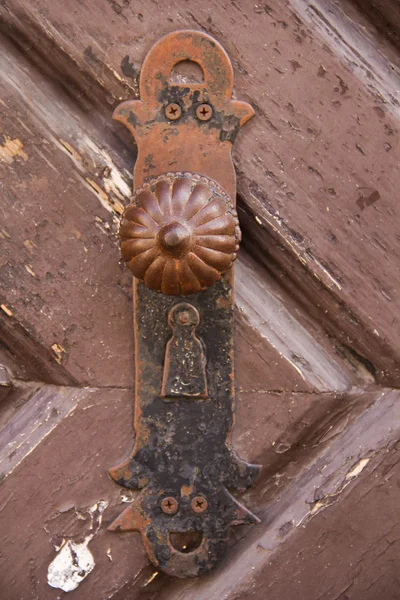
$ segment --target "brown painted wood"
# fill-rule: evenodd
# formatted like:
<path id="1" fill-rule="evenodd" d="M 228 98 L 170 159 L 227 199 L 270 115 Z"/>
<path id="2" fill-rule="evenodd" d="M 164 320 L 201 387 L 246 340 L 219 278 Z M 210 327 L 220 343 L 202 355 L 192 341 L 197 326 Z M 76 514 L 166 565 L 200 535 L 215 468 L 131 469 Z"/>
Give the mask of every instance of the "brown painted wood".
<path id="1" fill-rule="evenodd" d="M 395 462 L 398 427 L 398 391 L 376 388 L 377 382 L 398 386 L 399 374 L 397 187 L 398 183 L 398 55 L 364 18 L 349 2 L 271 1 L 260 4 L 241 2 L 106 2 L 63 2 L 4 0 L 0 7 L 0 191 L 1 360 L 14 376 L 0 407 L 0 440 L 3 480 L 0 490 L 0 524 L 3 537 L 0 590 L 9 600 L 63 597 L 64 593 L 47 585 L 47 570 L 64 538 L 80 543 L 88 536 L 96 566 L 70 598 L 152 599 L 301 597 L 313 599 L 396 597 L 395 480 L 389 467 Z M 226 46 L 234 65 L 238 94 L 254 105 L 256 116 L 235 152 L 239 191 L 238 206 L 245 242 L 236 267 L 236 383 L 239 396 L 234 444 L 244 458 L 265 465 L 259 486 L 242 499 L 262 520 L 261 526 L 245 538 L 238 529 L 225 562 L 205 580 L 178 583 L 150 568 L 136 534 L 113 536 L 104 530 L 131 496 L 123 497 L 106 475 L 106 469 L 124 458 L 132 435 L 133 335 L 131 321 L 131 278 L 119 262 L 117 235 L 119 217 L 129 200 L 135 149 L 121 128 L 110 120 L 113 107 L 121 100 L 136 96 L 140 64 L 157 36 L 182 26 L 206 30 Z M 382 517 L 365 529 L 382 506 Z"/>
<path id="2" fill-rule="evenodd" d="M 117 232 L 122 200 L 126 201 L 129 190 L 123 179 L 127 168 L 122 161 L 124 150 L 122 146 L 101 148 L 102 135 L 107 140 L 106 132 L 100 125 L 91 127 L 61 93 L 57 97 L 57 112 L 42 90 L 51 95 L 53 89 L 32 69 L 30 79 L 24 75 L 28 66 L 23 56 L 12 52 L 11 45 L 5 44 L 7 52 L 2 58 L 3 100 L 3 128 L 11 140 L 23 138 L 25 158 L 16 155 L 11 164 L 1 163 L 0 168 L 8 183 L 1 208 L 2 212 L 4 253 L 2 273 L 4 307 L 1 312 L 4 342 L 21 355 L 18 362 L 31 364 L 30 378 L 44 379 L 54 383 L 74 383 L 129 387 L 133 380 L 130 274 L 119 264 Z M 301 351 L 298 359 L 291 357 L 287 340 L 278 352 L 270 350 L 277 358 L 268 372 L 270 389 L 312 389 L 317 384 L 308 367 L 303 369 Z M 265 305 L 265 291 L 253 288 L 248 277 L 257 265 L 246 262 L 243 255 L 241 273 L 237 283 L 241 313 L 245 316 L 258 295 L 264 295 L 259 305 Z M 331 365 L 338 361 L 347 374 L 337 375 L 341 382 L 338 388 L 345 389 L 352 385 L 348 365 L 335 355 Z M 276 301 L 270 293 L 270 319 L 282 302 L 289 302 L 275 289 Z M 332 347 L 323 332 L 312 326 L 329 355 Z M 72 129 L 78 142 L 76 153 L 65 139 Z M 36 102 L 30 104 L 14 90 L 23 87 Z M 283 331 L 289 326 L 294 336 L 294 322 L 292 317 L 290 324 L 284 320 L 276 327 Z M 24 210 L 24 229 L 13 215 Z M 328 379 L 322 389 L 336 389 L 336 382 Z M 300 320 L 311 326 L 309 318 L 300 316 Z M 11 107 L 20 116 L 17 121 L 10 111 Z M 315 367 L 322 359 L 316 352 Z M 38 119 L 42 113 L 46 116 L 46 123 Z M 111 157 L 123 165 L 118 169 Z M 260 270 L 260 281 L 266 277 Z M 34 361 L 39 363 L 32 373 Z M 309 336 L 308 345 L 315 345 Z M 245 361 L 249 353 L 244 351 Z M 272 281 L 267 286 L 271 291 Z"/>
<path id="3" fill-rule="evenodd" d="M 363 596 L 356 590 L 366 590 L 382 572 L 375 573 L 372 560 L 363 571 L 363 554 L 367 561 L 389 545 L 383 541 L 389 531 L 396 531 L 397 520 L 392 511 L 398 493 L 395 475 L 390 483 L 385 477 L 385 467 L 380 471 L 382 461 L 389 465 L 397 461 L 396 450 L 400 424 L 399 395 L 397 390 L 383 390 L 376 394 L 374 406 L 356 419 L 345 422 L 328 436 L 304 450 L 304 464 L 301 459 L 282 473 L 279 469 L 262 490 L 257 491 L 263 498 L 262 520 L 266 528 L 253 531 L 233 547 L 229 559 L 219 569 L 202 580 L 170 583 L 170 587 L 157 597 L 163 600 L 170 598 L 178 600 L 206 600 L 224 597 L 234 600 L 247 597 L 264 598 L 309 598 L 313 600 L 343 598 L 362 600 Z M 376 598 L 380 597 L 379 591 L 394 590 L 398 571 L 392 562 L 386 565 L 386 577 L 375 588 Z M 366 507 L 363 506 L 365 489 L 372 491 Z M 353 580 L 355 584 L 354 596 L 346 588 Z M 362 475 L 368 473 L 365 487 L 361 487 Z M 381 512 L 379 499 L 387 494 Z M 398 551 L 394 547 L 392 557 Z M 329 517 L 334 512 L 337 516 Z"/>
<path id="4" fill-rule="evenodd" d="M 295 598 L 311 600 L 328 599 L 355 600 L 398 599 L 400 583 L 396 567 L 399 557 L 399 524 L 394 516 L 399 500 L 399 451 L 398 444 L 383 450 L 367 468 L 364 476 L 354 488 L 347 489 L 341 497 L 333 497 L 329 502 L 326 509 L 318 515 L 305 528 L 299 528 L 297 532 L 269 562 L 268 568 L 252 587 L 252 598 L 261 600 L 267 597 L 272 599 Z"/>
<path id="5" fill-rule="evenodd" d="M 329 333 L 345 341 L 348 336 L 357 352 L 374 364 L 380 378 L 388 382 L 398 380 L 398 328 L 396 298 L 397 272 L 389 266 L 398 262 L 397 234 L 391 227 L 396 215 L 396 167 L 398 160 L 397 126 L 392 114 L 396 109 L 398 82 L 395 72 L 383 78 L 378 65 L 368 63 L 347 40 L 322 37 L 331 34 L 325 3 L 310 16 L 305 2 L 297 1 L 298 16 L 288 3 L 270 2 L 267 8 L 209 1 L 206 6 L 175 3 L 154 10 L 153 5 L 108 3 L 100 13 L 94 10 L 90 0 L 74 6 L 37 0 L 28 6 L 22 0 L 6 0 L 1 13 L 7 25 L 4 29 L 17 43 L 27 37 L 38 60 L 56 46 L 53 76 L 60 79 L 63 71 L 69 83 L 73 64 L 79 64 L 79 73 L 67 88 L 79 84 L 83 78 L 102 83 L 107 98 L 127 97 L 126 83 L 136 83 L 120 73 L 123 58 L 125 72 L 136 76 L 142 59 L 154 40 L 154 27 L 160 34 L 181 27 L 199 27 L 217 36 L 233 57 L 238 93 L 247 96 L 258 113 L 246 135 L 239 139 L 235 155 L 239 174 L 238 187 L 245 206 L 252 216 L 252 237 L 259 228 L 265 240 L 272 231 L 279 245 L 286 246 L 291 264 L 303 264 L 305 274 L 291 273 L 296 287 L 306 278 L 308 292 L 318 302 L 307 301 L 307 306 L 320 304 L 319 318 L 323 318 Z M 269 244 L 262 250 L 276 254 Z M 301 289 L 303 300 L 307 295 L 307 290 Z M 255 216 L 262 222 L 255 227 Z M 348 66 L 340 62 L 343 54 Z M 81 84 L 86 95 L 88 85 Z M 230 34 L 235 28 L 235 42 Z"/>
<path id="6" fill-rule="evenodd" d="M 358 9 L 367 16 L 370 21 L 374 24 L 383 37 L 388 38 L 398 51 L 400 49 L 400 4 L 395 0 L 367 0 L 363 2 L 360 0 L 355 0 Z"/>
<path id="7" fill-rule="evenodd" d="M 104 518 L 95 507 L 102 501 L 110 502 L 110 507 L 121 502 L 120 490 L 111 484 L 106 471 L 111 461 L 119 459 L 131 441 L 130 425 L 132 408 L 129 398 L 132 392 L 121 390 L 77 389 L 53 388 L 49 386 L 37 394 L 47 394 L 51 420 L 55 416 L 60 424 L 37 445 L 37 441 L 20 466 L 1 488 L 1 514 L 3 541 L 3 554 L 0 580 L 2 593 L 6 590 L 9 598 L 45 598 L 54 599 L 62 592 L 47 585 L 47 569 L 63 539 L 70 538 L 82 543 L 86 536 L 96 532 L 95 538 L 89 545 L 97 565 L 97 576 L 84 581 L 90 585 L 81 588 L 82 597 L 90 597 L 97 587 L 105 597 L 128 580 L 133 572 L 149 571 L 144 554 L 140 550 L 140 541 L 136 538 L 110 536 L 100 526 L 99 517 Z M 24 436 L 33 427 L 39 415 L 34 412 L 40 399 L 35 396 L 23 409 L 31 419 L 19 433 Z M 63 406 L 65 411 L 67 397 L 73 399 L 68 418 L 61 419 L 56 407 Z M 13 549 L 17 539 L 20 550 L 18 558 Z M 84 456 L 84 447 L 90 447 L 90 452 Z M 112 418 L 118 413 L 119 419 Z"/>

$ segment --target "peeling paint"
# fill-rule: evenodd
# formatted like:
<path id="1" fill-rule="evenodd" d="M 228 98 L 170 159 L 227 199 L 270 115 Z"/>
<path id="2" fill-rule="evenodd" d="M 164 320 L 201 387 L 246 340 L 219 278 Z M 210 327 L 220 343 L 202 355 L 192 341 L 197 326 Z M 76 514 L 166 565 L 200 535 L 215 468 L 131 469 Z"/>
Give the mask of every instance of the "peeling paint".
<path id="1" fill-rule="evenodd" d="M 0 146 L 0 160 L 3 160 L 6 164 L 11 165 L 16 157 L 21 157 L 24 161 L 28 160 L 28 155 L 22 150 L 23 144 L 17 137 L 13 140 L 7 136 L 4 136 L 4 140 L 5 142 L 3 146 Z"/>
<path id="2" fill-rule="evenodd" d="M 112 199 L 102 190 L 98 184 L 89 178 L 85 178 L 85 180 L 91 189 L 95 192 L 97 196 L 100 200 L 102 205 L 109 211 L 119 213 L 117 214 L 122 215 L 124 211 L 124 206 L 117 200 Z"/>
<path id="3" fill-rule="evenodd" d="M 132 184 L 132 174 L 125 170 L 123 172 L 117 168 L 110 155 L 107 151 L 99 147 L 87 136 L 82 136 L 79 140 L 80 151 L 90 153 L 95 158 L 94 162 L 98 165 L 105 165 L 102 171 L 102 178 L 105 191 L 111 196 L 111 202 L 117 203 L 114 197 L 121 201 L 129 201 L 132 194 L 131 190 Z"/>
<path id="4" fill-rule="evenodd" d="M 49 566 L 47 579 L 49 586 L 68 592 L 75 590 L 84 579 L 91 573 L 95 566 L 95 562 L 92 554 L 88 548 L 88 544 L 98 532 L 101 526 L 102 518 L 102 514 L 108 505 L 108 502 L 102 500 L 92 506 L 88 511 L 91 517 L 91 523 L 90 527 L 91 533 L 86 536 L 83 542 L 77 543 L 72 540 L 63 541 L 61 548 L 57 548 L 58 553 Z M 112 560 L 111 553 L 107 556 Z"/>
<path id="5" fill-rule="evenodd" d="M 156 570 L 144 584 L 143 587 L 145 587 L 151 583 L 157 576 L 160 573 L 157 571 Z"/>
<path id="6" fill-rule="evenodd" d="M 49 566 L 48 573 L 48 583 L 51 587 L 58 588 L 66 592 L 74 591 L 78 586 L 94 568 L 95 564 L 93 556 L 87 547 L 88 540 L 86 538 L 85 541 L 79 544 L 69 540 L 64 544 L 55 558 Z"/>
<path id="7" fill-rule="evenodd" d="M 5 304 L 1 304 L 0 307 L 10 318 L 13 314 L 13 313 Z"/>
<path id="8" fill-rule="evenodd" d="M 24 241 L 24 245 L 30 253 L 34 253 L 33 252 L 36 247 L 36 245 L 30 240 L 28 239 Z"/>
<path id="9" fill-rule="evenodd" d="M 78 152 L 67 142 L 64 140 L 60 138 L 59 141 L 64 150 L 72 157 L 75 163 L 79 163 L 78 164 L 82 169 L 82 158 Z"/>
<path id="10" fill-rule="evenodd" d="M 28 265 L 24 265 L 24 266 L 26 270 L 31 276 L 36 277 L 36 275 L 32 269 Z"/>
<path id="11" fill-rule="evenodd" d="M 348 472 L 346 476 L 346 480 L 348 480 L 358 476 L 363 470 L 370 460 L 370 458 L 363 458 Z"/>
<path id="12" fill-rule="evenodd" d="M 121 200 L 131 199 L 131 192 L 129 186 L 127 185 L 118 169 L 106 167 L 103 171 L 103 177 L 104 187 L 107 192 L 114 195 Z"/>
<path id="13" fill-rule="evenodd" d="M 346 475 L 345 479 L 342 482 L 337 489 L 333 492 L 325 495 L 316 502 L 311 509 L 309 513 L 301 522 L 306 521 L 317 513 L 321 510 L 326 508 L 338 500 L 343 491 L 344 491 L 354 478 L 356 478 L 363 470 L 369 462 L 371 458 L 363 458 L 358 461 L 351 469 Z"/>
<path id="14" fill-rule="evenodd" d="M 62 358 L 66 351 L 65 350 L 62 346 L 56 343 L 54 343 L 51 347 L 57 358 L 56 359 L 59 364 L 61 364 Z"/>
<path id="15" fill-rule="evenodd" d="M 135 498 L 129 490 L 127 490 L 120 493 L 120 498 L 122 503 L 131 503 L 133 502 Z"/>

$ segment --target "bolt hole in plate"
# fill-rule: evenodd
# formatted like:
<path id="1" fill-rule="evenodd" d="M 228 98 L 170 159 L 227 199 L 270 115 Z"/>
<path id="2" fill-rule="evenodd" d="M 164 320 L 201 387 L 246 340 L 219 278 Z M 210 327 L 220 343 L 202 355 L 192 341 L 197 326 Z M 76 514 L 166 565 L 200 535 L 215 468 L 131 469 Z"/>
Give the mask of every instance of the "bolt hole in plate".
<path id="1" fill-rule="evenodd" d="M 184 60 L 179 62 L 178 62 L 172 70 L 170 76 L 170 82 L 174 84 L 180 85 L 187 84 L 204 84 L 204 73 L 202 67 L 197 63 L 193 61 L 189 60 Z"/>
<path id="2" fill-rule="evenodd" d="M 199 548 L 202 542 L 203 538 L 203 533 L 195 531 L 189 531 L 185 532 L 170 532 L 169 537 L 170 542 L 174 549 L 181 553 L 187 554 L 192 552 Z"/>

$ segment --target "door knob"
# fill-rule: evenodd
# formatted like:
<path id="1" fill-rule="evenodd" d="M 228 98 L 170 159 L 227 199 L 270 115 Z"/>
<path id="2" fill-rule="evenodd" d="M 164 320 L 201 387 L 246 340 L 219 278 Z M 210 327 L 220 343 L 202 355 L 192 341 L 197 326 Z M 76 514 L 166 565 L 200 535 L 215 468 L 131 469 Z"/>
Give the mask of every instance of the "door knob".
<path id="1" fill-rule="evenodd" d="M 238 251 L 240 239 L 240 229 L 234 205 L 229 197 L 219 185 L 208 177 L 186 172 L 182 173 L 166 173 L 151 180 L 135 193 L 133 203 L 125 213 L 120 230 L 122 255 L 133 274 L 149 288 L 170 295 L 190 295 L 205 289 L 220 279 L 222 274 L 231 267 Z"/>
<path id="2" fill-rule="evenodd" d="M 134 447 L 129 459 L 109 470 L 111 476 L 120 486 L 140 490 L 132 504 L 108 526 L 111 531 L 139 531 L 148 556 L 157 568 L 177 577 L 195 577 L 210 570 L 226 551 L 230 526 L 260 521 L 230 493 L 234 490 L 244 490 L 253 483 L 260 470 L 259 466 L 246 463 L 237 456 L 231 444 L 235 399 L 233 375 L 233 266 L 240 244 L 240 229 L 235 207 L 236 185 L 231 150 L 236 133 L 254 113 L 248 103 L 232 100 L 233 72 L 228 56 L 217 41 L 205 33 L 184 30 L 170 33 L 156 43 L 145 58 L 140 75 L 140 100 L 123 102 L 113 113 L 134 135 L 138 148 L 138 156 L 134 171 L 134 192 L 132 201 L 124 213 L 120 231 L 122 256 L 134 276 L 134 314 L 136 381 L 135 388 Z M 171 81 L 171 71 L 182 60 L 194 61 L 203 70 L 203 83 L 176 83 Z"/>

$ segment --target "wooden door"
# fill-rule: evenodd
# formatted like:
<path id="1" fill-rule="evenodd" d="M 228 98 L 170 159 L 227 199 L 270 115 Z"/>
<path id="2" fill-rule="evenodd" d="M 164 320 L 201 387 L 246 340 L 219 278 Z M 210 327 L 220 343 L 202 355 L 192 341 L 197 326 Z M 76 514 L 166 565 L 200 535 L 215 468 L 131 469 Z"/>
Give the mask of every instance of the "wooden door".
<path id="1" fill-rule="evenodd" d="M 311 600 L 400 598 L 399 561 L 399 316 L 398 137 L 399 101 L 398 12 L 388 0 L 379 3 L 318 0 L 219 1 L 55 0 L 2 0 L 0 7 L 0 219 L 1 342 L 0 351 L 1 554 L 0 595 L 6 600 L 54 599 L 67 597 L 83 599 L 303 599 Z M 234 155 L 238 179 L 238 210 L 244 238 L 236 268 L 236 363 L 237 415 L 233 445 L 244 458 L 263 465 L 262 476 L 242 500 L 262 521 L 258 526 L 235 528 L 225 560 L 211 573 L 199 579 L 177 580 L 162 574 L 149 563 L 137 533 L 107 533 L 107 526 L 136 495 L 117 486 L 107 477 L 107 469 L 126 457 L 132 445 L 134 357 L 132 318 L 132 277 L 120 260 L 117 226 L 131 194 L 135 147 L 128 133 L 110 117 L 120 100 L 138 97 L 138 76 L 144 56 L 162 34 L 181 28 L 200 29 L 216 37 L 228 51 L 234 67 L 237 97 L 251 103 L 257 114 L 237 138 Z"/>

